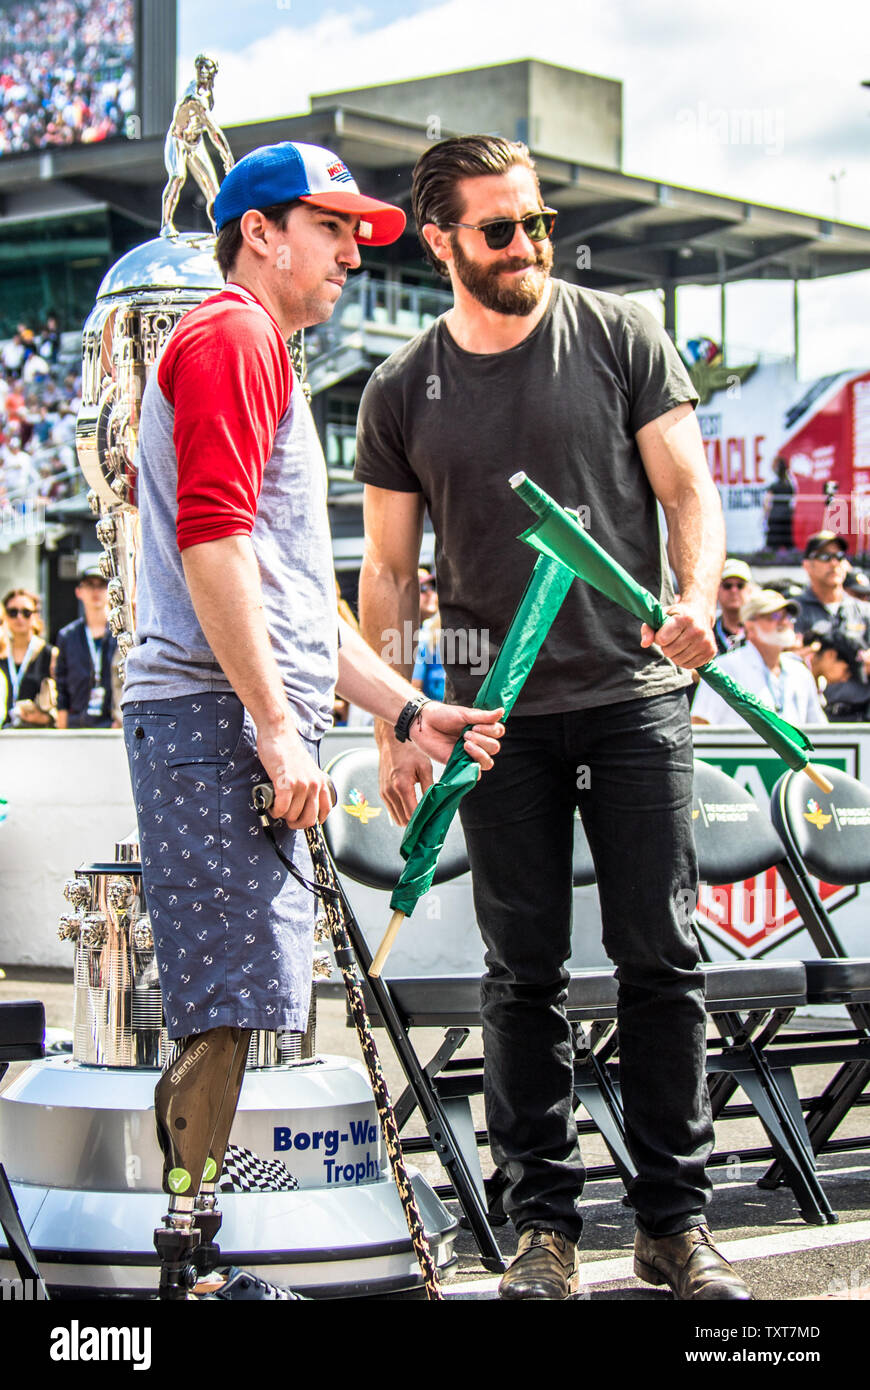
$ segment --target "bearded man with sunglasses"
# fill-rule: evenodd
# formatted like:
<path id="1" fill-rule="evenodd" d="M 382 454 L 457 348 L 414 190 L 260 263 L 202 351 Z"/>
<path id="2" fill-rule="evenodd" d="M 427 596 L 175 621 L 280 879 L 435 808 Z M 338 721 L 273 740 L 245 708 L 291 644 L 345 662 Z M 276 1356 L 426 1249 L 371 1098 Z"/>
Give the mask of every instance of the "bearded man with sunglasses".
<path id="1" fill-rule="evenodd" d="M 831 684 L 826 690 L 828 718 L 833 722 L 866 722 L 870 715 L 870 604 L 849 595 L 844 582 L 849 571 L 848 542 L 844 537 L 830 531 L 822 531 L 808 537 L 805 547 L 803 565 L 809 583 L 797 598 L 799 613 L 796 625 L 802 635 L 810 631 L 843 637 L 855 645 L 860 653 L 853 672 L 847 680 Z"/>
<path id="2" fill-rule="evenodd" d="M 712 1244 L 704 1221 L 712 1131 L 705 1079 L 705 1014 L 696 940 L 677 905 L 698 880 L 691 823 L 692 747 L 687 700 L 688 671 L 715 655 L 712 621 L 724 553 L 724 526 L 692 409 L 698 400 L 668 336 L 639 305 L 551 278 L 554 213 L 545 207 L 526 146 L 477 135 L 439 142 L 417 161 L 411 198 L 425 253 L 454 289 L 452 310 L 377 368 L 366 388 L 359 416 L 356 477 L 365 484 L 366 548 L 360 591 L 363 633 L 376 650 L 416 615 L 418 558 L 425 509 L 432 518 L 446 654 L 449 689 L 468 703 L 480 682 L 463 656 L 486 634 L 494 658 L 533 564 L 515 538 L 529 519 L 507 482 L 521 468 L 566 506 L 579 507 L 591 533 L 643 584 L 661 597 L 669 617 L 655 634 L 580 582 L 573 585 L 511 716 L 495 770 L 464 799 L 461 814 L 471 862 L 477 916 L 487 949 L 482 995 L 488 1129 L 492 1151 L 508 1182 L 505 1204 L 520 1237 L 518 1255 L 499 1286 L 502 1299 L 564 1299 L 578 1295 L 579 1198 L 584 1176 L 573 1113 L 573 1043 L 564 1008 L 571 929 L 573 818 L 579 805 L 596 864 L 606 950 L 618 966 L 621 1077 L 629 1145 L 639 1172 L 629 1191 L 638 1219 L 634 1269 L 647 1282 L 669 1284 L 680 1299 L 746 1299 L 750 1292 Z M 396 820 L 406 823 L 432 766 L 378 723 L 382 797 Z M 669 552 L 682 597 L 675 601 L 658 527 L 658 502 L 667 514 Z"/>

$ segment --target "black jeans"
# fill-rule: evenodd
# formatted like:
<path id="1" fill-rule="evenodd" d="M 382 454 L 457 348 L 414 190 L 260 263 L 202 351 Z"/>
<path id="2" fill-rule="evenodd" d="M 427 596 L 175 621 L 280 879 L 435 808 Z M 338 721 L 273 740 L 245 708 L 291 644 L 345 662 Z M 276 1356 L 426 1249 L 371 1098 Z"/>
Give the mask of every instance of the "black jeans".
<path id="1" fill-rule="evenodd" d="M 571 1033 L 564 1011 L 571 934 L 573 819 L 578 804 L 596 867 L 605 949 L 617 967 L 620 1074 L 629 1148 L 639 1172 L 629 1191 L 640 1226 L 651 1235 L 673 1235 L 700 1223 L 711 1187 L 704 1168 L 714 1140 L 705 1076 L 706 1021 L 702 988 L 694 971 L 699 955 L 686 904 L 698 883 L 691 817 L 693 751 L 686 695 L 682 691 L 595 709 L 541 716 L 512 716 L 494 767 L 462 802 L 461 816 L 470 855 L 476 912 L 487 950 L 482 996 L 487 1119 L 492 1155 L 509 1180 L 505 1206 L 518 1230 L 530 1225 L 547 1226 L 577 1239 L 582 1225 L 576 1202 L 585 1179 L 572 1109 L 573 1057 Z"/>

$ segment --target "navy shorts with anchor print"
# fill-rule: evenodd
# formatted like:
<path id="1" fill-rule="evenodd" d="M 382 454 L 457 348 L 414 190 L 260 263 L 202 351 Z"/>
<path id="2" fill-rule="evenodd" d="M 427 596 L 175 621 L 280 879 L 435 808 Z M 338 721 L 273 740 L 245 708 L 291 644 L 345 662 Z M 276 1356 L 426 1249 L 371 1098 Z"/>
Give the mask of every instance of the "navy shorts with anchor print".
<path id="1" fill-rule="evenodd" d="M 293 879 L 266 838 L 250 799 L 253 785 L 267 778 L 256 752 L 256 733 L 250 717 L 235 694 L 205 693 L 163 700 L 135 702 L 124 706 L 124 732 L 138 821 L 144 890 L 153 933 L 168 1033 L 174 1039 L 220 1026 L 305 1031 L 311 991 L 313 938 L 317 899 Z M 309 882 L 314 875 L 304 836 L 276 822 L 278 844 Z M 316 759 L 316 745 L 305 744 Z"/>

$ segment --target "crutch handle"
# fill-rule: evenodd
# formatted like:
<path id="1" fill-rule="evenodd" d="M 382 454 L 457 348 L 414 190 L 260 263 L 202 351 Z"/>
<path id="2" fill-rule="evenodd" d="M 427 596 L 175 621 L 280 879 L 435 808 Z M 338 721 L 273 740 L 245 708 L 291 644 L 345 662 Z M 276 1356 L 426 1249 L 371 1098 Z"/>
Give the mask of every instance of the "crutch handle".
<path id="1" fill-rule="evenodd" d="M 255 810 L 259 813 L 266 813 L 274 803 L 274 789 L 271 782 L 263 782 L 255 785 L 252 790 L 252 800 Z M 337 791 L 334 783 L 331 778 L 327 777 L 328 789 L 333 807 L 337 804 Z"/>

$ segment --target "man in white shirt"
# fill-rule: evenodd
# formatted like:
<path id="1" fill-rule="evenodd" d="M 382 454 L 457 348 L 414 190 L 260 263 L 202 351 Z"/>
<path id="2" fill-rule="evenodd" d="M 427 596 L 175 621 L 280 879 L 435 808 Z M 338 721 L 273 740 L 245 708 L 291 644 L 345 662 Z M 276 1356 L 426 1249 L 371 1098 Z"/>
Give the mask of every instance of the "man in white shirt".
<path id="1" fill-rule="evenodd" d="M 740 612 L 746 635 L 746 644 L 718 658 L 719 667 L 788 721 L 799 726 L 827 722 L 812 675 L 804 662 L 790 650 L 797 645 L 794 624 L 799 605 L 775 591 L 765 589 L 748 599 Z M 722 725 L 739 723 L 738 717 L 711 687 L 701 681 L 692 706 L 692 724 Z"/>

